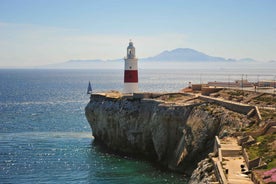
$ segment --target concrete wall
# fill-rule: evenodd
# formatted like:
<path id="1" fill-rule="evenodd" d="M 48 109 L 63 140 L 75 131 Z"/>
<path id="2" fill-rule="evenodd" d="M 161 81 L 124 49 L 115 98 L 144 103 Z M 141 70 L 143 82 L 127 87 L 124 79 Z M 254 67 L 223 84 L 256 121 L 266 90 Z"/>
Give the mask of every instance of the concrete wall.
<path id="1" fill-rule="evenodd" d="M 214 81 L 216 82 L 208 82 L 208 86 L 212 86 L 223 87 L 239 87 L 239 84 L 235 82 L 218 82 Z"/>
<path id="2" fill-rule="evenodd" d="M 251 170 L 256 167 L 260 166 L 261 162 L 262 161 L 260 157 L 257 158 L 252 160 L 249 160 L 249 157 L 247 153 L 245 148 L 244 147 L 242 151 L 243 155 L 243 156 L 245 160 L 248 170 Z"/>
<path id="3" fill-rule="evenodd" d="M 256 143 L 255 139 L 251 138 L 253 139 L 251 139 L 246 142 L 242 144 L 242 147 L 247 147 L 255 143 Z M 250 135 L 250 137 L 251 137 L 251 136 Z"/>
<path id="4" fill-rule="evenodd" d="M 259 121 L 263 120 L 262 119 L 260 112 L 257 106 L 254 106 L 257 116 Z"/>
<path id="5" fill-rule="evenodd" d="M 221 99 L 214 98 L 205 96 L 199 96 L 199 99 L 201 99 L 208 102 L 213 103 L 215 103 L 224 107 L 230 110 L 241 113 L 247 115 L 251 109 L 255 108 L 255 106 L 245 105 L 247 104 L 236 103 L 234 102 Z"/>
<path id="6" fill-rule="evenodd" d="M 157 98 L 161 96 L 168 95 L 176 95 L 191 96 L 195 96 L 187 93 L 152 93 L 144 92 L 142 93 L 133 93 L 133 99 L 142 99 L 146 98 L 149 99 L 147 98 L 152 99 Z"/>
<path id="7" fill-rule="evenodd" d="M 238 157 L 240 154 L 241 156 L 241 154 L 240 150 L 228 149 L 221 149 L 222 155 L 224 157 Z"/>
<path id="8" fill-rule="evenodd" d="M 218 158 L 221 163 L 222 163 L 223 160 L 222 151 L 220 147 L 218 150 Z"/>
<path id="9" fill-rule="evenodd" d="M 249 136 L 246 136 L 242 137 L 238 137 L 237 142 L 238 140 L 238 145 L 240 145 L 241 147 L 241 145 L 249 140 Z"/>
<path id="10" fill-rule="evenodd" d="M 223 171 L 223 168 L 220 161 L 215 161 L 217 160 L 212 159 L 214 166 L 215 173 L 216 177 L 220 184 L 226 184 L 228 183 L 225 175 Z"/>
<path id="11" fill-rule="evenodd" d="M 249 167 L 249 157 L 247 153 L 245 148 L 242 149 L 243 156 L 245 160 L 245 162 L 247 166 L 248 170 L 249 169 L 248 165 Z"/>
<path id="12" fill-rule="evenodd" d="M 224 88 L 216 87 L 202 87 L 201 92 L 202 95 L 209 95 L 209 94 L 217 92 L 223 89 Z"/>
<path id="13" fill-rule="evenodd" d="M 250 135 L 250 136 L 239 137 L 238 140 L 238 144 L 243 147 L 246 147 L 256 142 L 254 138 Z"/>
<path id="14" fill-rule="evenodd" d="M 250 170 L 254 168 L 259 167 L 261 164 L 262 159 L 259 157 L 255 159 L 249 161 L 249 165 L 248 169 Z"/>
<path id="15" fill-rule="evenodd" d="M 195 91 L 201 91 L 203 87 L 206 87 L 208 85 L 206 84 L 192 84 L 192 90 Z"/>
<path id="16" fill-rule="evenodd" d="M 219 139 L 218 136 L 215 136 L 214 146 L 214 150 L 213 151 L 216 156 L 218 155 L 218 149 L 221 148 L 221 144 Z"/>
<path id="17" fill-rule="evenodd" d="M 263 128 L 258 130 L 259 131 L 251 132 L 250 135 L 252 135 L 253 137 L 257 137 L 264 134 L 268 131 L 270 131 L 270 128 L 276 126 L 276 122 L 270 122 L 266 124 Z"/>

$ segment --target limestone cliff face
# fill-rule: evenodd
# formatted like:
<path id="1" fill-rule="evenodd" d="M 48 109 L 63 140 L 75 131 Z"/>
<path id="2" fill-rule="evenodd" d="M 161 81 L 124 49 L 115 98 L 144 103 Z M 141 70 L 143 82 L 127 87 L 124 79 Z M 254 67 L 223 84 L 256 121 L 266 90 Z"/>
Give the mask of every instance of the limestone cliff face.
<path id="1" fill-rule="evenodd" d="M 212 151 L 213 147 L 214 136 L 233 132 L 236 130 L 230 127 L 240 127 L 240 121 L 238 115 L 233 116 L 233 112 L 224 109 L 216 106 L 211 107 L 207 104 L 200 103 L 196 105 L 183 105 L 167 104 L 153 99 L 129 100 L 118 98 L 110 98 L 98 95 L 93 95 L 85 110 L 87 119 L 92 129 L 93 135 L 96 141 L 100 142 L 115 152 L 147 157 L 149 159 L 154 160 L 166 167 L 174 170 L 183 171 L 190 173 L 196 166 L 199 161 L 207 156 L 208 153 Z"/>

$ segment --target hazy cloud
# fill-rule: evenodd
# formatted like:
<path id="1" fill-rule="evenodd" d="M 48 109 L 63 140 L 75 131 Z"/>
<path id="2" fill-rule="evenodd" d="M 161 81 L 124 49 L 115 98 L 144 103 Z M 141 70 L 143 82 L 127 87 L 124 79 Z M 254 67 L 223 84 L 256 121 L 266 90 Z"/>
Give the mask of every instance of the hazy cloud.
<path id="1" fill-rule="evenodd" d="M 172 49 L 179 47 L 185 47 L 185 42 L 186 36 L 182 34 L 165 34 L 144 36 L 134 35 L 116 35 L 94 34 L 87 34 L 75 29 L 66 29 L 54 27 L 49 27 L 25 24 L 13 24 L 2 22 L 0 22 L 0 66 L 33 66 L 49 64 L 61 62 L 73 59 L 108 59 L 123 58 L 126 53 L 126 48 L 130 39 L 132 39 L 137 49 L 137 56 L 141 58 L 151 56 L 158 53 L 163 50 Z"/>

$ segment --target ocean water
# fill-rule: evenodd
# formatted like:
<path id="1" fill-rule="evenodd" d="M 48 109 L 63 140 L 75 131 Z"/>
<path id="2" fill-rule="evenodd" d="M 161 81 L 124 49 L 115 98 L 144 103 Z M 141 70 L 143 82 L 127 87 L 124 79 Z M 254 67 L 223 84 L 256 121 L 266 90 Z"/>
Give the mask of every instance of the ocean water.
<path id="1" fill-rule="evenodd" d="M 99 147 L 93 145 L 92 133 L 89 125 L 85 117 L 84 109 L 89 100 L 89 96 L 85 94 L 88 82 L 90 80 L 95 91 L 103 91 L 112 89 L 119 90 L 122 88 L 122 81 L 123 77 L 120 70 L 106 70 L 102 71 L 94 70 L 0 70 L 0 183 L 117 183 L 185 183 L 185 177 L 181 175 L 162 171 L 146 161 L 137 160 L 129 158 L 124 158 L 103 152 Z"/>
<path id="2" fill-rule="evenodd" d="M 92 133 L 84 113 L 84 109 L 90 98 L 86 93 L 87 83 L 91 80 L 93 91 L 98 92 L 109 90 L 123 90 L 123 72 L 119 70 L 30 70 L 2 70 L 0 72 L 0 183 L 97 183 L 101 184 L 128 183 L 186 183 L 187 179 L 183 175 L 161 170 L 148 162 L 106 153 L 93 144 Z M 189 82 L 197 83 L 217 80 L 229 80 L 240 79 L 241 73 L 237 71 L 228 73 L 224 71 L 207 72 L 196 70 L 139 70 L 139 86 L 141 91 L 176 91 L 187 86 Z M 251 80 L 255 80 L 256 76 L 270 79 L 274 73 L 266 72 L 264 76 L 255 71 L 246 76 Z"/>

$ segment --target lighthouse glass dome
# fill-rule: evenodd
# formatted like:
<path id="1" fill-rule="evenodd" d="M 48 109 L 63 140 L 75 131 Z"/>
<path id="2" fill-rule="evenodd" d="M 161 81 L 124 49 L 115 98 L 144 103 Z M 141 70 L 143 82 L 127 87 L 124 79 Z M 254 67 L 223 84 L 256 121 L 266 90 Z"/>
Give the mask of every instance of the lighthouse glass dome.
<path id="1" fill-rule="evenodd" d="M 129 46 L 127 48 L 127 58 L 135 58 L 135 47 L 133 46 L 133 42 L 129 42 Z"/>

